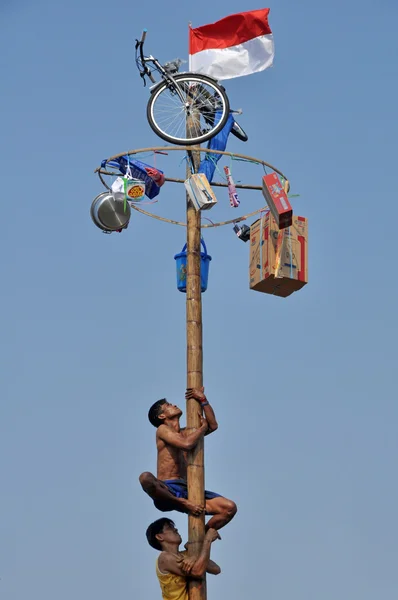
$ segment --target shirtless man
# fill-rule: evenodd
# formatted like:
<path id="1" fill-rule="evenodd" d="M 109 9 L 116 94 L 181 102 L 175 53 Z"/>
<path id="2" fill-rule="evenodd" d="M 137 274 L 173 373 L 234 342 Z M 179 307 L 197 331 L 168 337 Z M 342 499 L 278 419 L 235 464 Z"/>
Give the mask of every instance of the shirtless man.
<path id="1" fill-rule="evenodd" d="M 202 579 L 206 572 L 217 576 L 221 571 L 220 567 L 210 559 L 211 544 L 220 537 L 215 529 L 209 529 L 205 536 L 200 553 L 197 557 L 188 557 L 186 552 L 180 552 L 181 537 L 172 520 L 162 517 L 150 525 L 146 532 L 148 542 L 152 547 L 161 552 L 156 562 L 156 572 L 161 588 L 163 600 L 188 600 L 188 579 Z"/>
<path id="2" fill-rule="evenodd" d="M 186 476 L 186 451 L 193 449 L 202 436 L 210 434 L 218 428 L 214 412 L 202 390 L 188 389 L 186 393 L 187 400 L 193 398 L 200 404 L 204 411 L 205 417 L 201 417 L 201 423 L 199 428 L 189 433 L 184 429 L 180 428 L 181 409 L 163 399 L 156 402 L 149 410 L 148 417 L 152 425 L 157 428 L 156 441 L 158 454 L 157 465 L 157 478 L 151 473 L 145 472 L 140 475 L 139 480 L 143 489 L 153 500 L 156 507 L 162 512 L 175 510 L 195 515 L 199 515 L 204 512 L 208 515 L 213 515 L 206 526 L 206 531 L 210 528 L 218 530 L 228 523 L 238 511 L 235 503 L 214 492 L 205 491 L 205 506 L 196 505 L 188 500 Z"/>

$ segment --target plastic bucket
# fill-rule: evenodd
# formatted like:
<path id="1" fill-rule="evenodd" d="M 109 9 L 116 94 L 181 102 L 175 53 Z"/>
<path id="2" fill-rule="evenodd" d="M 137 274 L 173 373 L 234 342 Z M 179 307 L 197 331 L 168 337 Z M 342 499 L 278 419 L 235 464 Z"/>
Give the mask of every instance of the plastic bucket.
<path id="1" fill-rule="evenodd" d="M 187 244 L 185 244 L 181 252 L 173 257 L 176 261 L 177 289 L 181 292 L 186 293 L 187 251 L 186 253 Z M 202 237 L 201 242 L 204 252 L 201 252 L 201 291 L 202 293 L 206 291 L 208 285 L 209 265 L 212 258 L 207 252 L 206 246 Z"/>

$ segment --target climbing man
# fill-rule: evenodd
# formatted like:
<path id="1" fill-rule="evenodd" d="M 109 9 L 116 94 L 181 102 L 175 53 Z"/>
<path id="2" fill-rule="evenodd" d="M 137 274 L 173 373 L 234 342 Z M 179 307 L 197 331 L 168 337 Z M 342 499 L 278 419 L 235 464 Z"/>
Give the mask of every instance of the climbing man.
<path id="1" fill-rule="evenodd" d="M 211 528 L 207 530 L 200 553 L 197 557 L 189 558 L 186 552 L 180 552 L 179 547 L 182 541 L 181 537 L 172 520 L 165 518 L 161 518 L 149 525 L 146 534 L 148 542 L 152 547 L 161 552 L 156 562 L 156 572 L 162 592 L 163 600 L 188 600 L 188 579 L 202 579 L 206 572 L 217 576 L 221 571 L 220 567 L 210 559 L 211 543 L 220 538 L 217 531 Z"/>
<path id="2" fill-rule="evenodd" d="M 195 399 L 204 410 L 205 417 L 201 417 L 201 423 L 199 428 L 189 433 L 184 429 L 180 428 L 181 409 L 164 399 L 159 400 L 151 406 L 148 415 L 149 420 L 153 426 L 157 428 L 156 441 L 158 454 L 157 463 L 157 478 L 150 472 L 143 472 L 139 478 L 143 490 L 153 499 L 155 507 L 162 512 L 176 510 L 180 512 L 198 515 L 204 512 L 208 515 L 213 515 L 206 526 L 207 530 L 211 528 L 218 530 L 224 526 L 233 518 L 237 511 L 237 507 L 234 502 L 214 492 L 205 490 L 205 506 L 196 505 L 188 500 L 188 496 L 186 476 L 186 451 L 193 449 L 202 436 L 210 434 L 218 428 L 214 412 L 204 393 L 204 388 L 199 389 L 188 389 L 186 393 L 186 399 Z"/>

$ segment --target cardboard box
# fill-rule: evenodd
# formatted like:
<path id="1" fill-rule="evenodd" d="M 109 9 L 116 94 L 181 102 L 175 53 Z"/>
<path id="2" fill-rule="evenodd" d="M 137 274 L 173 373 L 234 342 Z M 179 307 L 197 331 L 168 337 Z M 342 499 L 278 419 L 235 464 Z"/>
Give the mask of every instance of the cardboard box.
<path id="1" fill-rule="evenodd" d="M 215 195 L 205 174 L 201 173 L 191 175 L 185 182 L 184 184 L 188 194 L 196 210 L 206 210 L 212 208 L 217 202 Z"/>
<path id="2" fill-rule="evenodd" d="M 271 213 L 267 212 L 258 220 L 251 225 L 250 234 L 250 255 L 249 278 L 250 288 L 262 292 L 285 297 L 302 288 L 308 281 L 308 260 L 307 251 L 308 229 L 307 219 L 299 216 L 294 216 L 292 226 L 282 230 L 278 229 L 277 224 Z"/>
<path id="3" fill-rule="evenodd" d="M 262 191 L 268 206 L 280 230 L 292 226 L 292 221 L 293 211 L 285 191 L 276 172 L 262 177 Z"/>

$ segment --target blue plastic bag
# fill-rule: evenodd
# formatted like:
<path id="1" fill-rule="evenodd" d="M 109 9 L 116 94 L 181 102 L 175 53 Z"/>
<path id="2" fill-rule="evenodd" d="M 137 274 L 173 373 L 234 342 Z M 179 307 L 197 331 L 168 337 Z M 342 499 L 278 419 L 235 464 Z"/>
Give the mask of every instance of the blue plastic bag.
<path id="1" fill-rule="evenodd" d="M 145 169 L 145 167 L 154 168 L 149 165 L 136 159 L 132 159 L 125 155 L 124 156 L 108 161 L 106 159 L 102 161 L 101 168 L 105 169 L 107 165 L 111 167 L 116 168 L 124 175 L 126 174 L 129 166 L 129 168 L 132 178 L 144 181 L 145 185 L 145 195 L 151 200 L 159 194 L 160 188 L 148 174 Z M 161 173 L 164 173 L 160 169 L 156 169 Z"/>
<path id="2" fill-rule="evenodd" d="M 234 117 L 230 114 L 226 123 L 222 130 L 214 137 L 210 139 L 207 145 L 207 149 L 225 151 L 227 144 L 228 138 L 234 123 Z M 217 162 L 218 162 L 222 155 L 218 154 L 208 153 L 201 162 L 197 172 L 205 174 L 209 182 L 211 182 L 213 178 Z"/>

